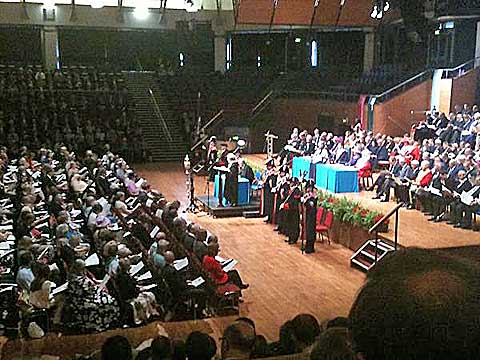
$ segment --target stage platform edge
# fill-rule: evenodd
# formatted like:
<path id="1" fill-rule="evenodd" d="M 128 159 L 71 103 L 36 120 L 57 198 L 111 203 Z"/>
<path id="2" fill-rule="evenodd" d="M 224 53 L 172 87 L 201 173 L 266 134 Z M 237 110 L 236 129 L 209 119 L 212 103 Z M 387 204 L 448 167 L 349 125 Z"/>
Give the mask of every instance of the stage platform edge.
<path id="1" fill-rule="evenodd" d="M 210 215 L 217 218 L 234 217 L 243 217 L 245 212 L 249 212 L 260 211 L 260 203 L 254 199 L 247 205 L 232 207 L 228 206 L 224 207 L 218 207 L 218 199 L 211 196 L 208 200 L 207 196 L 196 196 L 196 201 L 200 203 Z"/>

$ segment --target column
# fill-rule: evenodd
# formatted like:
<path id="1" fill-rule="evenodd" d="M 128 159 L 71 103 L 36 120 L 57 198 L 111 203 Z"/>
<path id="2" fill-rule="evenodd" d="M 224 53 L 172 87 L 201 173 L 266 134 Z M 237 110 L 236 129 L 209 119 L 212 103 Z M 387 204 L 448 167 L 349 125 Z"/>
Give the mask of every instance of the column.
<path id="1" fill-rule="evenodd" d="M 475 59 L 475 68 L 476 68 L 480 67 L 480 22 L 477 22 L 476 42 Z"/>
<path id="2" fill-rule="evenodd" d="M 41 31 L 42 50 L 43 56 L 43 63 L 47 70 L 51 70 L 56 69 L 58 64 L 60 60 L 58 42 L 58 32 L 56 27 L 44 26 Z"/>
<path id="3" fill-rule="evenodd" d="M 367 72 L 373 68 L 374 64 L 375 41 L 375 33 L 373 32 L 366 32 L 365 35 L 364 57 L 363 64 L 363 73 Z"/>
<path id="4" fill-rule="evenodd" d="M 226 44 L 226 39 L 225 34 L 215 34 L 214 43 L 214 53 L 215 67 L 215 71 L 219 71 L 223 74 L 226 70 L 226 59 L 227 55 Z"/>

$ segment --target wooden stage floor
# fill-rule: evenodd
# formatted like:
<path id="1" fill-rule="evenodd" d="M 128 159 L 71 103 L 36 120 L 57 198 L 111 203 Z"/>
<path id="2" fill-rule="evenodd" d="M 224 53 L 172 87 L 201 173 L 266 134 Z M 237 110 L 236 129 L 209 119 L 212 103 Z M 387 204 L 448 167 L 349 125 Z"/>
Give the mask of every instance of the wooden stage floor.
<path id="1" fill-rule="evenodd" d="M 364 273 L 349 267 L 349 258 L 353 252 L 336 244 L 330 246 L 316 243 L 316 254 L 302 255 L 299 246 L 291 246 L 284 242 L 285 237 L 277 234 L 271 225 L 264 224 L 262 219 L 228 218 L 215 219 L 203 213 L 185 215 L 191 220 L 203 226 L 220 238 L 221 256 L 234 258 L 239 260 L 237 267 L 245 282 L 250 283 L 250 288 L 244 292 L 244 302 L 241 306 L 241 316 L 251 317 L 256 323 L 259 332 L 271 340 L 277 340 L 279 327 L 286 321 L 303 312 L 312 313 L 320 320 L 347 315 L 355 297 L 365 278 Z M 180 164 L 154 164 L 135 169 L 169 199 L 177 198 L 186 205 L 185 177 Z M 208 319 L 213 334 L 219 337 L 224 328 L 233 318 Z M 196 196 L 205 193 L 205 178 L 195 177 Z"/>

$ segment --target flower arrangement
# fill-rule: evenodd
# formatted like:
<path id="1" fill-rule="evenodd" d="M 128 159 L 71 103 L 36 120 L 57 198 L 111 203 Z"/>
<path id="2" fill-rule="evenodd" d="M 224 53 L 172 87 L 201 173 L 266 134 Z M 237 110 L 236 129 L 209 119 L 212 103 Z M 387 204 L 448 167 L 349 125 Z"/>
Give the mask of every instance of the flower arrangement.
<path id="1" fill-rule="evenodd" d="M 320 191 L 318 193 L 318 206 L 324 208 L 333 212 L 335 220 L 354 225 L 368 230 L 384 216 L 384 214 L 361 207 L 359 203 L 349 200 L 345 197 L 341 198 L 337 197 L 329 193 Z M 379 232 L 387 232 L 388 230 L 389 218 L 379 228 Z"/>

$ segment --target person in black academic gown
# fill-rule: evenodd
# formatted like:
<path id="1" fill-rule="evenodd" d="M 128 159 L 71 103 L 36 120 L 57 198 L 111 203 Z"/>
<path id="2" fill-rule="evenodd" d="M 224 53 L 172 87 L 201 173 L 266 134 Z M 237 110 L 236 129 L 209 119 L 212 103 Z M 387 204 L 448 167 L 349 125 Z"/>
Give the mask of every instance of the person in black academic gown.
<path id="1" fill-rule="evenodd" d="M 302 195 L 299 184 L 298 178 L 292 178 L 289 193 L 281 206 L 283 209 L 285 217 L 284 220 L 285 231 L 288 238 L 288 244 L 295 244 L 298 240 L 300 233 L 300 222 L 299 205 Z"/>
<path id="2" fill-rule="evenodd" d="M 225 191 L 224 195 L 228 202 L 232 206 L 236 206 L 238 203 L 238 180 L 239 172 L 238 163 L 235 155 L 230 153 L 227 157 L 229 171 L 226 176 L 225 187 Z"/>
<path id="3" fill-rule="evenodd" d="M 306 241 L 305 252 L 309 254 L 314 252 L 314 246 L 316 238 L 316 225 L 317 203 L 317 195 L 315 189 L 315 185 L 313 180 L 309 180 L 306 185 L 305 190 L 306 192 L 302 199 L 303 204 L 304 208 L 304 216 L 303 223 Z"/>
<path id="4" fill-rule="evenodd" d="M 274 222 L 273 221 L 274 197 L 272 190 L 276 185 L 276 179 L 274 159 L 267 160 L 266 167 L 267 167 L 265 177 L 262 188 L 262 215 L 266 217 L 265 222 L 270 223 Z"/>

